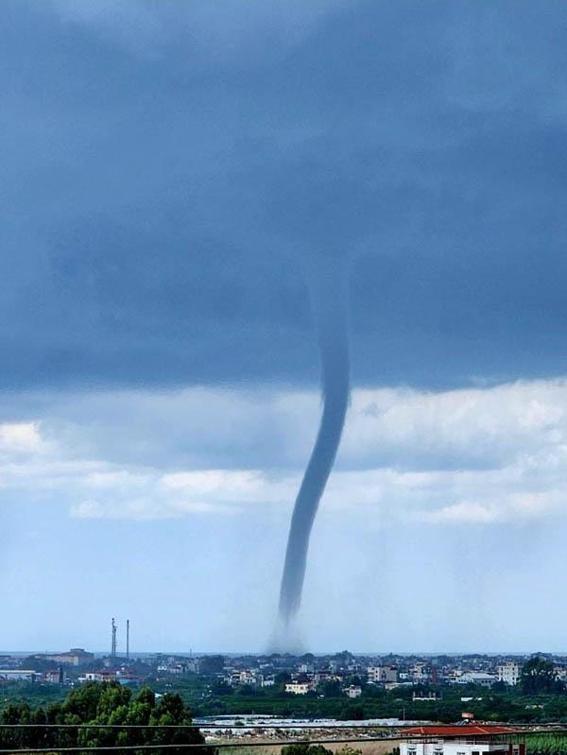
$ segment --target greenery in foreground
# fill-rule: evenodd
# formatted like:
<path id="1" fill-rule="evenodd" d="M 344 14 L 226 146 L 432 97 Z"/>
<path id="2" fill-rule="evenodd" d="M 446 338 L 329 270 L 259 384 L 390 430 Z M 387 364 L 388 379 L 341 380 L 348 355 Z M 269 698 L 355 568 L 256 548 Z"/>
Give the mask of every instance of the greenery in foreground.
<path id="1" fill-rule="evenodd" d="M 192 723 L 190 712 L 179 695 L 168 693 L 158 699 L 150 688 L 143 688 L 135 695 L 127 688 L 115 683 L 89 683 L 70 692 L 63 701 L 33 708 L 27 701 L 12 702 L 5 705 L 0 712 L 0 724 L 33 724 L 38 726 L 20 729 L 0 727 L 0 749 L 39 748 L 82 747 L 119 746 L 155 744 L 163 745 L 204 744 L 204 739 L 198 730 L 173 728 L 131 729 L 91 728 L 95 725 L 109 725 L 132 724 L 154 727 L 165 726 L 187 725 Z M 58 729 L 44 728 L 40 724 L 82 724 L 82 728 Z M 152 753 L 180 753 L 184 750 L 173 747 L 165 750 L 155 749 Z M 192 751 L 199 755 L 213 755 L 213 749 L 205 747 Z"/>
<path id="2" fill-rule="evenodd" d="M 530 734 L 526 736 L 526 746 L 528 755 L 567 755 L 567 736 L 559 734 L 550 733 L 548 734 Z"/>
<path id="3" fill-rule="evenodd" d="M 333 751 L 321 745 L 309 745 L 305 743 L 298 743 L 284 746 L 281 751 L 281 755 L 362 755 L 362 750 L 354 748 L 348 745 L 344 745 L 333 754 Z"/>
<path id="4" fill-rule="evenodd" d="M 77 747 L 94 748 L 103 746 L 172 745 L 197 744 L 202 746 L 195 750 L 196 755 L 214 755 L 215 749 L 206 745 L 198 729 L 156 728 L 163 725 L 174 726 L 192 724 L 191 713 L 180 694 L 167 691 L 159 698 L 146 686 L 134 695 L 131 690 L 116 683 L 89 683 L 68 693 L 63 700 L 38 706 L 25 700 L 4 701 L 0 709 L 0 724 L 33 724 L 33 727 L 21 729 L 0 728 L 0 749 L 51 748 L 54 752 L 63 747 Z M 403 697 L 393 697 L 395 692 L 376 694 L 357 706 L 351 705 L 345 708 L 343 700 L 304 698 L 291 700 L 265 696 L 264 702 L 271 705 L 269 712 L 283 713 L 277 710 L 278 704 L 301 707 L 288 710 L 288 715 L 321 715 L 311 706 L 338 704 L 349 718 L 358 712 L 374 716 L 377 711 L 396 710 L 396 706 L 416 712 L 415 718 L 435 720 L 457 720 L 463 707 L 460 696 L 473 691 L 448 688 L 446 692 L 455 694 L 455 699 L 447 699 L 433 703 L 414 703 Z M 567 698 L 565 694 L 551 693 L 530 697 L 519 691 L 515 695 L 509 692 L 478 690 L 480 699 L 471 700 L 467 707 L 474 707 L 477 717 L 487 720 L 512 720 L 513 716 L 502 715 L 507 707 L 516 705 L 521 713 L 517 720 L 533 719 L 567 720 Z M 550 732 L 526 734 L 526 743 L 529 755 L 567 755 L 567 735 Z M 292 744 L 282 747 L 282 755 L 332 755 L 331 750 L 320 745 Z M 363 755 L 359 750 L 346 745 L 336 751 L 335 755 Z M 41 724 L 80 724 L 82 728 L 58 729 L 44 728 Z M 135 724 L 152 727 L 148 729 L 114 729 L 105 727 L 122 724 Z M 229 697 L 257 703 L 259 695 L 233 694 Z M 158 749 L 151 752 L 182 755 L 182 748 Z M 199 685 L 202 709 L 206 709 L 213 699 L 202 696 L 204 689 Z M 245 745 L 237 750 L 247 751 Z"/>

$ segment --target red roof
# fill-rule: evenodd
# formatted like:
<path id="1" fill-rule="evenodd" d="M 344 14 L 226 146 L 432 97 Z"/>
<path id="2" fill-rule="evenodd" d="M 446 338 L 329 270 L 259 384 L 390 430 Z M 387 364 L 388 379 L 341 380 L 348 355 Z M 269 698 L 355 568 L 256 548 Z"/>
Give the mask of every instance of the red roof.
<path id="1" fill-rule="evenodd" d="M 506 726 L 490 725 L 466 724 L 464 725 L 428 726 L 411 727 L 403 730 L 403 733 L 411 736 L 456 737 L 486 736 L 512 733 L 516 730 Z"/>

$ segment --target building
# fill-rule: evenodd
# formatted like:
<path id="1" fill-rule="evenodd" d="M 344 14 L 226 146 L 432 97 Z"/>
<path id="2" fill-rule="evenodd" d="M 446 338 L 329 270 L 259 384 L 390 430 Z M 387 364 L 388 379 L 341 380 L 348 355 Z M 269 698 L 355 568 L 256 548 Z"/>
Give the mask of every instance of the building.
<path id="1" fill-rule="evenodd" d="M 32 670 L 14 669 L 0 669 L 0 681 L 21 681 L 34 682 L 42 677 L 41 673 Z"/>
<path id="2" fill-rule="evenodd" d="M 108 682 L 116 680 L 116 673 L 109 671 L 100 671 L 96 672 L 88 672 L 79 677 L 78 680 L 80 683 L 93 682 Z"/>
<path id="3" fill-rule="evenodd" d="M 259 680 L 253 670 L 247 669 L 235 669 L 226 678 L 227 683 L 233 686 L 256 686 Z"/>
<path id="4" fill-rule="evenodd" d="M 412 702 L 428 702 L 437 701 L 441 699 L 441 694 L 434 691 L 430 691 L 425 693 L 413 692 L 412 697 Z"/>
<path id="5" fill-rule="evenodd" d="M 567 681 L 567 666 L 557 665 L 554 668 L 555 677 L 558 681 L 565 682 Z"/>
<path id="6" fill-rule="evenodd" d="M 95 657 L 93 653 L 88 652 L 81 648 L 73 648 L 67 652 L 52 654 L 44 654 L 37 657 L 43 660 L 50 661 L 60 664 L 73 666 L 77 666 L 93 662 Z"/>
<path id="7" fill-rule="evenodd" d="M 304 695 L 312 690 L 312 684 L 309 682 L 290 682 L 285 684 L 285 692 L 297 695 Z"/>
<path id="8" fill-rule="evenodd" d="M 512 662 L 507 662 L 497 666 L 497 671 L 498 681 L 514 687 L 518 684 L 520 677 L 520 667 L 518 663 Z"/>
<path id="9" fill-rule="evenodd" d="M 465 672 L 455 679 L 455 683 L 460 684 L 472 684 L 484 687 L 490 687 L 498 681 L 498 677 L 492 674 L 481 672 L 474 672 Z"/>
<path id="10" fill-rule="evenodd" d="M 175 675 L 181 675 L 185 673 L 185 666 L 180 663 L 172 663 L 166 662 L 158 665 L 157 670 L 158 673 L 165 673 Z"/>
<path id="11" fill-rule="evenodd" d="M 349 698 L 354 699 L 359 698 L 362 694 L 362 690 L 360 686 L 355 685 L 351 685 L 343 689 L 344 694 Z"/>
<path id="12" fill-rule="evenodd" d="M 301 663 L 297 669 L 299 673 L 301 673 L 306 674 L 315 672 L 314 671 L 314 665 L 311 663 Z"/>
<path id="13" fill-rule="evenodd" d="M 44 676 L 44 680 L 48 683 L 53 684 L 65 684 L 65 674 L 64 670 L 61 666 L 58 670 L 54 671 L 49 671 L 45 672 Z"/>
<path id="14" fill-rule="evenodd" d="M 418 662 L 413 664 L 409 670 L 409 674 L 411 681 L 417 684 L 425 683 L 429 680 L 431 675 L 429 665 L 423 662 Z"/>
<path id="15" fill-rule="evenodd" d="M 369 683 L 393 683 L 398 681 L 398 670 L 392 666 L 371 666 L 367 668 L 367 677 Z"/>
<path id="16" fill-rule="evenodd" d="M 526 755 L 525 744 L 514 742 L 514 729 L 510 727 L 488 725 L 484 726 L 473 723 L 466 723 L 458 725 L 414 727 L 406 730 L 409 739 L 400 743 L 400 755 Z"/>

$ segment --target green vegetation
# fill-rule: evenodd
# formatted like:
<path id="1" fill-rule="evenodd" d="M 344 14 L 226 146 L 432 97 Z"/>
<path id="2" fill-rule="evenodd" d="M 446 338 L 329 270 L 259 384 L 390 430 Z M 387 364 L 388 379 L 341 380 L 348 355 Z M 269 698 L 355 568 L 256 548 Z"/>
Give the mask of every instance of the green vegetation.
<path id="1" fill-rule="evenodd" d="M 531 658 L 524 664 L 521 674 L 521 688 L 525 694 L 543 694 L 563 691 L 563 685 L 556 678 L 553 662 L 536 655 Z"/>
<path id="2" fill-rule="evenodd" d="M 281 751 L 281 755 L 333 755 L 332 751 L 321 745 L 295 744 L 292 744 L 283 747 Z"/>
<path id="3" fill-rule="evenodd" d="M 525 738 L 528 755 L 567 755 L 567 735 L 549 733 L 551 734 L 528 734 Z"/>
<path id="4" fill-rule="evenodd" d="M 399 718 L 409 720 L 429 720 L 449 723 L 460 720 L 463 710 L 471 710 L 479 720 L 536 723 L 554 721 L 567 723 L 567 694 L 556 691 L 530 693 L 525 690 L 533 688 L 533 681 L 511 689 L 499 684 L 490 690 L 473 686 L 457 686 L 400 688 L 389 691 L 370 685 L 364 686 L 362 696 L 355 701 L 348 700 L 341 691 L 340 685 L 326 687 L 324 698 L 316 693 L 300 696 L 286 694 L 281 687 L 258 689 L 251 687 L 233 688 L 215 679 L 194 674 L 164 682 L 153 682 L 151 686 L 156 693 L 178 695 L 195 715 L 202 716 L 259 714 L 284 717 L 335 718 L 342 720 L 358 720 L 372 718 Z M 27 704 L 30 709 L 40 708 L 51 709 L 63 703 L 66 691 L 57 686 L 25 683 L 12 683 L 3 687 L 0 699 L 0 711 L 16 701 Z M 434 689 L 443 696 L 441 700 L 412 702 L 412 692 L 426 692 Z M 537 688 L 548 686 L 544 675 L 535 674 Z M 80 694 L 85 687 L 81 687 L 71 694 Z M 461 697 L 471 697 L 470 701 L 461 701 Z"/>
<path id="5" fill-rule="evenodd" d="M 333 751 L 321 745 L 311 745 L 304 743 L 285 745 L 281 750 L 281 755 L 333 755 Z M 354 748 L 348 745 L 345 745 L 337 750 L 334 755 L 362 755 L 362 750 Z"/>
<path id="6" fill-rule="evenodd" d="M 281 687 L 258 689 L 250 687 L 232 688 L 225 684 L 195 676 L 194 678 L 177 679 L 167 684 L 155 684 L 156 691 L 176 691 L 198 716 L 233 715 L 245 714 L 274 715 L 281 717 L 334 718 L 341 720 L 358 720 L 372 718 L 397 718 L 409 720 L 429 720 L 449 723 L 460 720 L 463 710 L 471 710 L 479 720 L 533 723 L 552 721 L 567 722 L 567 695 L 563 692 L 550 692 L 538 694 L 526 694 L 522 687 L 514 688 L 498 685 L 491 690 L 473 685 L 401 688 L 389 691 L 370 685 L 364 686 L 362 696 L 354 701 L 347 700 L 339 685 L 326 687 L 324 697 L 317 693 L 310 693 L 303 696 L 286 694 Z M 436 689 L 443 699 L 428 701 L 412 701 L 412 692 L 423 693 Z M 461 701 L 461 697 L 473 698 L 469 701 Z"/>
<path id="7" fill-rule="evenodd" d="M 94 727 L 127 724 L 142 725 L 152 727 L 184 725 L 191 725 L 191 714 L 179 695 L 168 693 L 157 699 L 153 691 L 146 686 L 136 696 L 127 688 L 115 683 L 90 683 L 70 692 L 63 702 L 53 703 L 46 707 L 32 707 L 25 701 L 9 703 L 0 712 L 0 724 L 34 724 L 31 728 L 0 728 L 0 749 L 40 748 L 50 748 L 83 746 L 88 747 L 155 744 L 163 745 L 204 744 L 204 739 L 197 729 L 158 728 L 120 729 Z M 59 729 L 44 728 L 41 724 L 82 724 L 81 728 Z M 193 751 L 198 755 L 211 755 L 214 751 L 210 748 L 204 747 Z M 153 753 L 181 753 L 182 749 L 172 748 L 161 751 L 157 748 Z"/>
<path id="8" fill-rule="evenodd" d="M 451 723 L 460 720 L 463 711 L 471 711 L 479 721 L 534 723 L 559 722 L 567 723 L 567 696 L 564 685 L 557 681 L 552 663 L 544 657 L 534 656 L 525 663 L 518 686 L 511 688 L 499 682 L 490 689 L 472 685 L 426 685 L 395 688 L 387 691 L 383 687 L 365 684 L 363 679 L 352 677 L 347 682 L 360 684 L 363 694 L 355 700 L 349 700 L 342 690 L 344 684 L 332 681 L 322 684 L 317 690 L 304 695 L 294 695 L 285 692 L 285 683 L 291 678 L 287 672 L 276 674 L 274 686 L 261 688 L 249 686 L 232 687 L 223 680 L 221 673 L 223 657 L 209 656 L 205 666 L 207 673 L 190 673 L 148 682 L 156 694 L 178 697 L 197 716 L 240 715 L 250 714 L 300 718 L 335 718 L 341 720 L 359 720 L 373 718 L 393 718 Z M 30 710 L 41 709 L 53 716 L 53 711 L 67 711 L 70 700 L 80 697 L 89 686 L 79 688 L 65 699 L 66 690 L 57 685 L 19 682 L 10 682 L 0 686 L 0 712 L 16 701 Z M 421 696 L 434 690 L 440 699 L 413 701 L 414 692 Z M 116 685 L 111 685 L 111 689 L 118 689 L 133 704 L 140 697 Z"/>
<path id="9" fill-rule="evenodd" d="M 47 705 L 64 700 L 68 690 L 60 685 L 36 682 L 14 681 L 2 683 L 0 687 L 0 710 L 11 702 L 18 701 L 27 701 L 34 707 Z"/>

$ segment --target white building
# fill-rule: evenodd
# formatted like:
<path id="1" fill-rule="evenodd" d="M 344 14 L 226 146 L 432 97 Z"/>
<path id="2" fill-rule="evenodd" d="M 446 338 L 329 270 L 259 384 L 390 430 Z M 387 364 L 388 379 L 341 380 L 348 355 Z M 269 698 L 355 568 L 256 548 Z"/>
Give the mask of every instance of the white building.
<path id="1" fill-rule="evenodd" d="M 356 685 L 350 685 L 343 690 L 344 693 L 348 698 L 353 699 L 359 698 L 362 694 L 362 690 L 360 686 Z"/>
<path id="2" fill-rule="evenodd" d="M 513 728 L 500 726 L 482 726 L 471 723 L 467 724 L 448 726 L 433 726 L 419 727 L 407 730 L 408 735 L 416 734 L 420 738 L 406 740 L 400 743 L 400 755 L 505 755 L 525 755 L 525 744 L 513 743 Z"/>
<path id="3" fill-rule="evenodd" d="M 185 672 L 185 667 L 180 663 L 166 663 L 158 665 L 157 670 L 158 673 L 166 673 L 174 675 L 181 675 Z"/>
<path id="4" fill-rule="evenodd" d="M 466 672 L 454 680 L 456 684 L 473 684 L 485 687 L 491 687 L 499 679 L 496 675 L 480 672 Z"/>
<path id="5" fill-rule="evenodd" d="M 228 683 L 234 686 L 255 686 L 259 681 L 259 679 L 253 671 L 249 669 L 241 669 L 237 670 L 233 670 L 227 678 Z"/>
<path id="6" fill-rule="evenodd" d="M 520 677 L 520 665 L 514 662 L 507 662 L 497 666 L 497 674 L 499 682 L 503 682 L 511 686 L 514 686 L 518 684 Z"/>
<path id="7" fill-rule="evenodd" d="M 285 692 L 298 695 L 304 695 L 311 691 L 312 687 L 311 682 L 299 682 L 290 682 L 285 684 Z"/>
<path id="8" fill-rule="evenodd" d="M 101 671 L 97 672 L 88 672 L 78 677 L 79 683 L 96 682 L 108 682 L 116 680 L 116 675 L 114 672 L 106 671 Z"/>
<path id="9" fill-rule="evenodd" d="M 413 692 L 412 697 L 413 702 L 419 701 L 420 702 L 427 702 L 436 701 L 442 698 L 437 692 L 431 691 L 426 693 L 419 693 Z"/>

